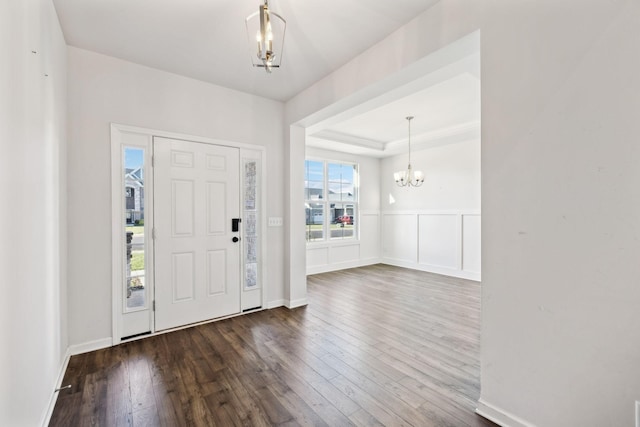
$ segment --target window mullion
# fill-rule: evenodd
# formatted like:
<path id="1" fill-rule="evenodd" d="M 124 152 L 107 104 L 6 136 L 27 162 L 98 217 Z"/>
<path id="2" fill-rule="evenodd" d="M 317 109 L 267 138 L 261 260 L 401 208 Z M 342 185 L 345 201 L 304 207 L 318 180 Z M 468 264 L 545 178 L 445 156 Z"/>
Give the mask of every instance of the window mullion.
<path id="1" fill-rule="evenodd" d="M 330 240 L 329 211 L 329 204 L 328 175 L 328 162 L 323 160 L 323 173 L 324 187 L 323 191 L 324 193 L 323 197 L 324 201 L 323 212 L 324 217 L 323 226 L 324 233 L 323 234 L 324 240 L 326 241 Z"/>

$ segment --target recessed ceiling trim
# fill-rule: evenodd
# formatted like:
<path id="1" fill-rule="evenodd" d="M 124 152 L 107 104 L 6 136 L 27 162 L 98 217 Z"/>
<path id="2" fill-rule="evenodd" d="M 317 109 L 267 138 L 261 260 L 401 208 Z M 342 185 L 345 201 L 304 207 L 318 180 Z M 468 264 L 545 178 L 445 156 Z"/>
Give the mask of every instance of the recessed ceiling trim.
<path id="1" fill-rule="evenodd" d="M 448 128 L 416 135 L 412 135 L 412 145 L 416 151 L 459 142 L 480 137 L 481 124 L 480 120 L 454 126 Z M 403 148 L 406 147 L 407 141 L 406 137 L 385 144 L 385 155 L 389 156 L 402 152 Z"/>
<path id="2" fill-rule="evenodd" d="M 467 133 L 472 130 L 480 130 L 480 121 L 473 121 L 471 122 L 465 123 L 434 131 L 420 133 L 420 134 L 413 134 L 413 142 L 416 143 L 427 142 L 429 141 L 462 134 Z M 407 141 L 407 138 L 401 138 L 396 140 L 387 142 L 385 146 L 400 144 L 406 145 Z"/>
<path id="3" fill-rule="evenodd" d="M 382 152 L 385 148 L 385 143 L 383 142 L 372 140 L 342 133 L 329 130 L 323 130 L 310 136 L 314 138 L 327 140 L 366 148 Z"/>

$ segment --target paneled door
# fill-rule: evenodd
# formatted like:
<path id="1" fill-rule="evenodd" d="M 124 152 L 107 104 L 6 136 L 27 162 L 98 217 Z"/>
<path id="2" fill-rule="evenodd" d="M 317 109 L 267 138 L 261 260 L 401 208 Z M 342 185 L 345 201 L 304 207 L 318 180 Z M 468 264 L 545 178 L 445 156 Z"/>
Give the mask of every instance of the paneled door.
<path id="1" fill-rule="evenodd" d="M 238 313 L 240 312 L 240 232 L 232 230 L 232 220 L 239 217 L 240 206 L 239 195 L 239 149 L 217 145 L 154 137 L 154 174 L 155 192 L 154 196 L 155 258 L 155 330 L 161 330 Z"/>

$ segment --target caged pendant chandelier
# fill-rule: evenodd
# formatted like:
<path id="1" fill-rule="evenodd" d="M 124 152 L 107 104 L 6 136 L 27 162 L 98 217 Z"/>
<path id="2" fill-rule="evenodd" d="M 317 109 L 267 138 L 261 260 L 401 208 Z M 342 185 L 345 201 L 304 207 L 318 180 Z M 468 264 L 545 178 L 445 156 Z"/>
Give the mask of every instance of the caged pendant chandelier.
<path id="1" fill-rule="evenodd" d="M 245 20 L 250 52 L 250 56 L 254 67 L 264 68 L 267 73 L 271 73 L 272 68 L 279 68 L 282 60 L 282 55 L 286 25 L 286 21 L 278 14 L 271 11 L 268 4 L 268 0 L 264 0 L 264 4 L 260 5 L 258 11 L 251 14 Z"/>
<path id="2" fill-rule="evenodd" d="M 403 171 L 399 171 L 394 173 L 394 178 L 397 185 L 401 187 L 418 187 L 422 185 L 424 181 L 424 174 L 420 171 L 413 171 L 411 163 L 411 120 L 415 117 L 409 116 L 405 118 L 408 122 L 408 164 L 407 169 Z"/>

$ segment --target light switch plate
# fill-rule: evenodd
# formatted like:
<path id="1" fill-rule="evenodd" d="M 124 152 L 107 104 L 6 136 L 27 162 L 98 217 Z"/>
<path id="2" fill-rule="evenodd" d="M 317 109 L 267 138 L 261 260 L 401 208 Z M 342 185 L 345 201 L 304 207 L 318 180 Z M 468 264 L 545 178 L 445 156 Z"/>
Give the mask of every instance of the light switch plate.
<path id="1" fill-rule="evenodd" d="M 271 227 L 279 227 L 283 226 L 283 218 L 281 217 L 269 217 L 268 220 L 268 226 Z"/>

